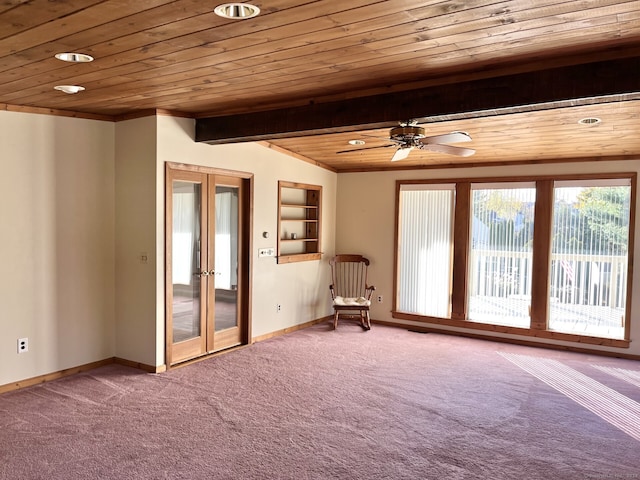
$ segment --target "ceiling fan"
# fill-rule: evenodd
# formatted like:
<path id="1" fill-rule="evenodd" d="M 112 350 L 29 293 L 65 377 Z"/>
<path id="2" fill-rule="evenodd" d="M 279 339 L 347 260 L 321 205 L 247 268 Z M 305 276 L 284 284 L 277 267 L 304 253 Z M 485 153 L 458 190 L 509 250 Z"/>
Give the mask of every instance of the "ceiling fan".
<path id="1" fill-rule="evenodd" d="M 392 162 L 405 159 L 414 148 L 418 149 L 464 157 L 472 155 L 476 152 L 473 149 L 458 147 L 447 144 L 452 143 L 458 143 L 471 141 L 471 137 L 466 132 L 454 132 L 447 134 L 431 136 L 425 136 L 425 129 L 417 125 L 416 121 L 402 122 L 400 126 L 390 129 L 389 139 L 392 143 L 387 145 L 372 147 L 368 147 L 355 150 L 348 150 L 337 152 L 338 154 L 370 149 L 381 148 L 396 147 L 396 150 L 391 159 Z"/>

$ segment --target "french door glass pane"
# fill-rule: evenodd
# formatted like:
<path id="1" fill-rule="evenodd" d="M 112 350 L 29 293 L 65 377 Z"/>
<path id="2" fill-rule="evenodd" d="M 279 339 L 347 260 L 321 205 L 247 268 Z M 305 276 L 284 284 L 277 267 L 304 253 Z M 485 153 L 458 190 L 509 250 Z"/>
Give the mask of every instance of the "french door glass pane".
<path id="1" fill-rule="evenodd" d="M 173 198 L 172 253 L 173 313 L 173 343 L 201 336 L 201 277 L 197 274 L 200 270 L 200 244 L 201 184 L 179 181 L 173 181 Z"/>
<path id="2" fill-rule="evenodd" d="M 624 338 L 624 318 L 626 302 L 631 182 L 627 179 L 611 180 L 572 182 L 556 182 L 554 190 L 553 238 L 551 262 L 549 330 L 610 338 Z"/>
<path id="3" fill-rule="evenodd" d="M 531 303 L 532 246 L 534 213 L 536 193 L 533 185 L 518 185 L 510 184 L 506 186 L 490 186 L 472 185 L 471 225 L 471 238 L 469 262 L 468 295 L 468 319 L 471 321 L 528 328 L 530 324 L 529 308 Z"/>
<path id="4" fill-rule="evenodd" d="M 408 185 L 402 187 L 400 194 L 400 206 L 398 256 L 398 282 L 397 307 L 399 311 L 449 319 L 451 310 L 450 300 L 452 272 L 453 217 L 455 194 L 454 186 L 414 186 Z"/>
<path id="5" fill-rule="evenodd" d="M 215 330 L 218 331 L 237 326 L 238 296 L 238 223 L 239 189 L 236 187 L 216 186 L 215 211 L 215 274 L 214 278 L 215 288 Z"/>

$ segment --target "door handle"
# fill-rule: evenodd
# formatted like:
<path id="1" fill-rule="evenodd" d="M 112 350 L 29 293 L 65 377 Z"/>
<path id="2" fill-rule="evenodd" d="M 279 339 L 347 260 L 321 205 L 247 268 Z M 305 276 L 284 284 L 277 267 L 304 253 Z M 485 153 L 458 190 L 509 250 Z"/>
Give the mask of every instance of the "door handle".
<path id="1" fill-rule="evenodd" d="M 204 270 L 204 271 L 194 273 L 194 276 L 207 276 L 212 275 L 210 276 L 218 275 L 222 275 L 222 272 L 215 272 L 214 270 L 208 271 Z"/>

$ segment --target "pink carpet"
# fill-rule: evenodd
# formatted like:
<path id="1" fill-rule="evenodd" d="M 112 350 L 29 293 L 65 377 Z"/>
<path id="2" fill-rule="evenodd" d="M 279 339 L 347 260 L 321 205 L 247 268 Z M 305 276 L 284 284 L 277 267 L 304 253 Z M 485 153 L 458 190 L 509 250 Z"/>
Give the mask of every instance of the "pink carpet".
<path id="1" fill-rule="evenodd" d="M 551 479 L 640 478 L 640 443 L 634 436 L 640 422 L 634 414 L 640 402 L 639 362 L 523 347 L 435 334 L 423 334 L 375 325 L 369 333 L 346 321 L 334 332 L 325 323 L 179 369 L 156 375 L 114 365 L 0 396 L 0 479 L 15 479 Z"/>

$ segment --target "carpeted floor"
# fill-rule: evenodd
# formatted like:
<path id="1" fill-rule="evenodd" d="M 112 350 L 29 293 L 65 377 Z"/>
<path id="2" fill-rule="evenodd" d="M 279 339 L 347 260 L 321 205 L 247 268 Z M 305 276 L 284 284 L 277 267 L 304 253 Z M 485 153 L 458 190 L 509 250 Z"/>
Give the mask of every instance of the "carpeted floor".
<path id="1" fill-rule="evenodd" d="M 334 332 L 325 323 L 182 368 L 156 375 L 114 365 L 0 396 L 0 479 L 389 479 L 551 479 L 640 478 L 640 362 L 524 347 L 435 334 L 423 334 L 376 325 L 367 333 L 354 324 L 344 323 Z"/>

